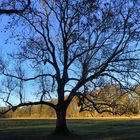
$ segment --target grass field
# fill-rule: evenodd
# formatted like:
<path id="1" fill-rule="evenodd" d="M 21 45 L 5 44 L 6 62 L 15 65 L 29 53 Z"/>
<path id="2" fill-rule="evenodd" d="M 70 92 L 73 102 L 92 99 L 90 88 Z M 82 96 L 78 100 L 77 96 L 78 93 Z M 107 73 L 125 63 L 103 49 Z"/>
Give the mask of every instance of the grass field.
<path id="1" fill-rule="evenodd" d="M 74 119 L 75 120 L 69 120 L 67 121 L 69 129 L 75 134 L 75 139 L 80 140 L 140 140 L 140 119 L 82 119 L 78 120 Z M 70 139 L 74 140 L 73 137 L 66 137 L 60 136 L 54 137 L 52 138 L 50 134 L 52 133 L 55 127 L 55 120 L 37 119 L 30 119 L 32 120 L 26 119 L 1 119 L 0 122 L 0 140 L 46 140 L 55 139 L 55 140 L 59 139 L 63 140 L 66 139 Z"/>

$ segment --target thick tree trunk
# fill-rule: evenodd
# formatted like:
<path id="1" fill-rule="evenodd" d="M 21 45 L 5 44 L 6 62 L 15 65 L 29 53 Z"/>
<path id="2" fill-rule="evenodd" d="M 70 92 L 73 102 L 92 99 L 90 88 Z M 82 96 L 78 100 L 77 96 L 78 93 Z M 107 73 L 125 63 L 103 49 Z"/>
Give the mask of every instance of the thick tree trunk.
<path id="1" fill-rule="evenodd" d="M 68 134 L 69 132 L 68 127 L 67 129 L 66 117 L 66 113 L 67 107 L 62 107 L 58 109 L 56 109 L 56 113 L 57 117 L 56 124 L 55 133 L 59 133 Z"/>

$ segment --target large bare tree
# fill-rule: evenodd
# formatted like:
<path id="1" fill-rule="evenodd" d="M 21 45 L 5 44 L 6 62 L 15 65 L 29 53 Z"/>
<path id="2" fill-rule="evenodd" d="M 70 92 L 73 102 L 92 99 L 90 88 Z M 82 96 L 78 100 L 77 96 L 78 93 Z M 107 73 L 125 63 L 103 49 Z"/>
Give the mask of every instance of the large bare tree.
<path id="1" fill-rule="evenodd" d="M 10 98 L 14 94 L 8 95 L 8 100 L 3 100 L 8 104 L 9 108 L 7 111 L 12 109 L 14 110 L 19 107 L 29 105 L 34 105 L 43 104 L 52 107 L 56 112 L 57 118 L 55 132 L 69 133 L 66 122 L 66 112 L 70 103 L 75 96 L 78 96 L 81 101 L 85 99 L 91 103 L 93 107 L 100 112 L 94 100 L 89 99 L 86 93 L 90 92 L 94 94 L 94 90 L 106 83 L 110 83 L 118 85 L 123 92 L 126 90 L 131 89 L 134 83 L 139 82 L 140 56 L 139 54 L 140 50 L 139 44 L 140 32 L 140 13 L 138 1 L 130 0 L 122 0 L 116 1 L 116 0 L 105 2 L 101 0 L 94 1 L 86 0 L 78 1 L 80 0 L 35 0 L 33 4 L 30 5 L 29 11 L 19 16 L 18 25 L 17 30 L 22 33 L 17 35 L 20 48 L 17 53 L 11 54 L 12 58 L 19 62 L 23 69 L 26 69 L 24 74 L 19 74 L 15 71 L 9 70 L 2 63 L 2 72 L 6 77 L 9 76 L 20 81 L 29 82 L 33 81 L 35 86 L 34 91 L 35 92 L 32 96 L 36 95 L 37 96 L 36 100 L 30 101 L 22 100 L 22 92 L 20 92 L 20 102 L 12 104 L 10 102 Z M 50 102 L 51 100 L 57 98 L 57 103 Z M 19 25 L 21 21 L 23 25 Z M 16 30 L 14 30 L 14 34 L 16 34 Z M 9 68 L 13 68 L 10 64 Z M 22 71 L 19 68 L 18 71 Z"/>

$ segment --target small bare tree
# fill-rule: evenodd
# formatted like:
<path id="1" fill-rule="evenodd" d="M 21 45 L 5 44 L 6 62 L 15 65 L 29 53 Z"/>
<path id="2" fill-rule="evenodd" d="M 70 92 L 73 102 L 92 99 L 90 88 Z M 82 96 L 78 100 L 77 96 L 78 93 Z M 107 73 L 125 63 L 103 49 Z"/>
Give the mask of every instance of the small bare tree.
<path id="1" fill-rule="evenodd" d="M 84 0 L 81 1 L 77 0 L 35 0 L 35 4 L 31 5 L 29 13 L 25 13 L 20 15 L 19 26 L 20 21 L 24 22 L 18 32 L 21 31 L 20 38 L 18 38 L 20 49 L 18 49 L 18 53 L 15 53 L 11 56 L 22 64 L 26 70 L 27 75 L 20 76 L 4 70 L 2 71 L 3 75 L 11 77 L 25 82 L 34 81 L 34 89 L 38 98 L 33 101 L 20 102 L 19 104 L 10 106 L 9 110 L 15 108 L 27 105 L 34 105 L 43 104 L 52 107 L 55 111 L 57 116 L 55 132 L 67 133 L 68 132 L 66 121 L 66 112 L 68 107 L 74 96 L 83 96 L 79 99 L 85 99 L 92 103 L 93 107 L 98 111 L 98 107 L 94 102 L 94 100 L 89 100 L 85 93 L 93 91 L 99 87 L 106 83 L 110 83 L 119 85 L 120 89 L 124 91 L 131 88 L 134 83 L 139 82 L 140 58 L 139 54 L 140 50 L 139 44 L 140 26 L 140 13 L 138 1 L 128 0 L 129 1 L 122 0 L 105 2 L 101 0 L 94 1 Z M 50 98 L 57 98 L 57 103 L 51 102 Z M 14 31 L 15 35 L 16 31 Z"/>

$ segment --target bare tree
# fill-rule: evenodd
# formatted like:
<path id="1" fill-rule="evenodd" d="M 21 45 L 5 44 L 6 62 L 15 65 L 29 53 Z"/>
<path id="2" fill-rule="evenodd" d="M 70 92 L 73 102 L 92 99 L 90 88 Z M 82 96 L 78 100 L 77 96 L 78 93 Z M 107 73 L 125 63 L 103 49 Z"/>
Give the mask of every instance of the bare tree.
<path id="1" fill-rule="evenodd" d="M 140 58 L 139 54 L 140 50 L 139 45 L 140 23 L 140 13 L 138 1 L 131 0 L 127 1 L 122 0 L 116 1 L 104 2 L 99 0 L 94 2 L 87 0 L 77 1 L 69 0 L 36 0 L 34 5 L 30 9 L 29 13 L 22 14 L 18 24 L 18 26 L 21 20 L 25 23 L 21 28 L 21 34 L 19 39 L 20 49 L 18 53 L 14 53 L 12 56 L 16 61 L 20 61 L 21 65 L 26 66 L 26 71 L 32 72 L 26 76 L 20 76 L 4 70 L 2 71 L 4 75 L 26 82 L 30 81 L 34 81 L 36 86 L 34 95 L 38 95 L 35 101 L 22 102 L 16 105 L 11 105 L 9 109 L 15 109 L 22 106 L 43 104 L 52 107 L 55 111 L 57 116 L 55 132 L 69 133 L 66 122 L 66 112 L 68 107 L 74 96 L 83 96 L 79 99 L 85 99 L 92 103 L 92 105 L 98 112 L 98 107 L 94 102 L 94 100 L 90 100 L 85 93 L 93 91 L 104 84 L 109 83 L 118 84 L 121 90 L 124 91 L 131 88 L 134 83 L 139 82 L 139 73 Z M 50 98 L 57 98 L 57 104 L 51 102 Z M 37 80 L 41 81 L 39 86 Z M 15 35 L 16 31 L 14 31 Z"/>
<path id="2" fill-rule="evenodd" d="M 7 15 L 14 14 L 20 14 L 24 12 L 30 5 L 31 4 L 31 0 L 17 0 L 19 1 L 15 0 L 2 0 L 0 3 L 0 14 L 9 14 Z"/>

